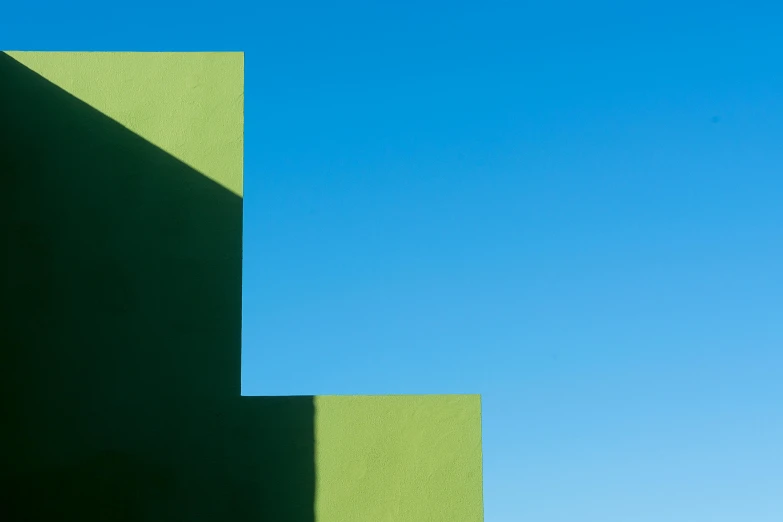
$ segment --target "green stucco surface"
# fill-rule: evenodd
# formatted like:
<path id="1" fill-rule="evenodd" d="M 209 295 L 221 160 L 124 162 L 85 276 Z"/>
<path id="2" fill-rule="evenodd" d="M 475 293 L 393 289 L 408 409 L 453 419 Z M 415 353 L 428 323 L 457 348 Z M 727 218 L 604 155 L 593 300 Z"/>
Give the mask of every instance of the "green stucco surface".
<path id="1" fill-rule="evenodd" d="M 243 123 L 244 90 L 243 75 L 244 53 L 189 53 L 29 52 L 8 52 L 10 56 L 58 86 L 214 181 L 218 182 L 235 194 L 242 195 Z"/>
<path id="2" fill-rule="evenodd" d="M 0 53 L 0 223 L 9 253 L 0 257 L 0 297 L 7 326 L 0 330 L 1 425 L 0 520 L 166 521 L 373 522 L 478 522 L 482 520 L 480 399 L 476 396 L 240 397 L 243 98 L 243 54 L 237 53 Z"/>
<path id="3" fill-rule="evenodd" d="M 436 396 L 392 396 L 316 397 L 316 520 L 332 522 L 456 522 L 479 522 L 483 520 L 480 397 L 472 395 Z"/>

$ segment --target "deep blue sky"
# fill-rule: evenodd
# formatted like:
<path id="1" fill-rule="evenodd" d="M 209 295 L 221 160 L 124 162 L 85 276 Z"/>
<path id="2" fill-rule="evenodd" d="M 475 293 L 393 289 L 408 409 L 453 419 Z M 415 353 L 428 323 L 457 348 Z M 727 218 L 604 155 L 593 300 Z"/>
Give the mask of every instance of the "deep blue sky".
<path id="1" fill-rule="evenodd" d="M 780 521 L 783 517 L 783 53 L 783 6 L 778 2 L 433 2 L 338 3 L 146 2 L 10 3 L 0 12 L 0 48 L 63 50 L 246 50 L 245 294 L 243 387 L 245 394 L 479 393 L 483 394 L 486 520 L 490 522 L 611 522 Z"/>

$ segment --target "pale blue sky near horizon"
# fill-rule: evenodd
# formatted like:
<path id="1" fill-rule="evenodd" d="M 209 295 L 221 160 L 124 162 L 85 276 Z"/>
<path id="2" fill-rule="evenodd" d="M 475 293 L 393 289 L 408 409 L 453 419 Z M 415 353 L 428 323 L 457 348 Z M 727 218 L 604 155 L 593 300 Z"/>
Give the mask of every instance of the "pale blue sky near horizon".
<path id="1" fill-rule="evenodd" d="M 0 22 L 0 49 L 58 50 L 245 50 L 246 104 L 243 392 L 248 395 L 434 393 L 482 393 L 485 513 L 487 522 L 735 522 L 777 522 L 783 519 L 783 68 L 783 6 L 775 2 L 411 2 L 359 3 L 149 2 L 39 2 L 4 6 Z"/>

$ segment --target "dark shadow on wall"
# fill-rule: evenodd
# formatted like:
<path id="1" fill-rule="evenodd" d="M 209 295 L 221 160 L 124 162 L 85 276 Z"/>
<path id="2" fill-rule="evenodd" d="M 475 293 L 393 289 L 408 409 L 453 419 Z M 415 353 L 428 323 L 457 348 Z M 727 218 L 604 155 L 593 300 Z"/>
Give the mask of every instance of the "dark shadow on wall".
<path id="1" fill-rule="evenodd" d="M 4 521 L 227 521 L 314 522 L 314 410 L 312 397 L 240 398 L 242 199 L 8 57 L 0 53 L 0 313 L 0 456 L 0 518 Z"/>

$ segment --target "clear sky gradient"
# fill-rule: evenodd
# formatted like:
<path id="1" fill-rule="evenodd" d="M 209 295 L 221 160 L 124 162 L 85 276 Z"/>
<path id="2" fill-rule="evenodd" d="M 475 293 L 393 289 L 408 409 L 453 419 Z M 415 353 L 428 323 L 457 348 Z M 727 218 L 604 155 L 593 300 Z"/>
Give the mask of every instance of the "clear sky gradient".
<path id="1" fill-rule="evenodd" d="M 246 130 L 243 390 L 245 394 L 482 393 L 487 522 L 779 522 L 783 517 L 783 6 L 780 2 L 277 2 L 41 2 L 4 4 L 0 17 L 0 48 L 42 50 L 244 50 L 246 54 Z"/>

